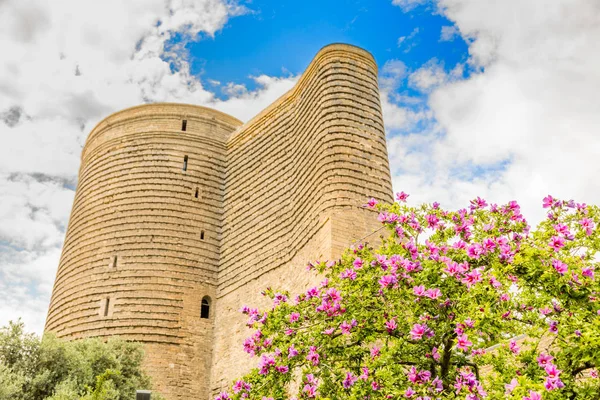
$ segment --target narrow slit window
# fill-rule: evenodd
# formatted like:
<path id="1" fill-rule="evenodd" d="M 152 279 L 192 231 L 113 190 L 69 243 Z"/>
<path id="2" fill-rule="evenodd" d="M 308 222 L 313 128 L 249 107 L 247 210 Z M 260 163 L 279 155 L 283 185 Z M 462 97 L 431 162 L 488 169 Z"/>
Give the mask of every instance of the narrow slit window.
<path id="1" fill-rule="evenodd" d="M 117 266 L 118 257 L 117 256 L 113 256 L 112 262 L 111 265 L 112 268 L 116 268 Z"/>
<path id="2" fill-rule="evenodd" d="M 185 157 L 184 155 L 183 171 L 187 171 L 188 161 L 188 156 L 186 155 Z"/>
<path id="3" fill-rule="evenodd" d="M 201 315 L 200 315 L 202 319 L 208 319 L 210 316 L 210 299 L 207 295 L 202 299 L 201 306 Z"/>
<path id="4" fill-rule="evenodd" d="M 187 129 L 187 120 L 182 120 L 182 126 L 181 130 L 184 131 L 188 130 Z"/>
<path id="5" fill-rule="evenodd" d="M 195 194 L 194 196 L 197 200 L 199 197 L 199 189 L 197 186 L 195 189 Z"/>
<path id="6" fill-rule="evenodd" d="M 204 240 L 204 231 L 201 231 L 200 236 L 201 240 Z"/>
<path id="7" fill-rule="evenodd" d="M 109 312 L 110 300 L 110 298 L 106 298 L 105 300 L 104 311 L 104 317 L 107 317 Z"/>

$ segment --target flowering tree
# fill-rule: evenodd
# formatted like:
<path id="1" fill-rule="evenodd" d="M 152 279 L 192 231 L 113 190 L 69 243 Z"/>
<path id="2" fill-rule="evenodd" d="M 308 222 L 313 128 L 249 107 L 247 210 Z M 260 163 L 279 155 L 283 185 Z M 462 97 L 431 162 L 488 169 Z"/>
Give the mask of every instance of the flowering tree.
<path id="1" fill-rule="evenodd" d="M 288 293 L 268 289 L 263 293 L 273 299 L 273 308 L 262 311 L 244 306 L 253 333 L 244 343 L 245 350 L 257 358 L 258 367 L 234 384 L 230 391 L 217 396 L 217 400 L 246 398 L 251 399 L 315 398 L 334 399 L 510 399 L 529 400 L 550 399 L 600 399 L 600 381 L 597 370 L 600 365 L 600 283 L 595 273 L 600 242 L 597 226 L 600 218 L 599 207 L 545 197 L 542 205 L 549 210 L 547 218 L 532 232 L 515 201 L 503 206 L 489 205 L 481 198 L 474 199 L 467 210 L 445 211 L 437 204 L 410 207 L 404 204 L 407 195 L 401 192 L 393 205 L 380 205 L 373 199 L 365 206 L 379 209 L 379 219 L 391 233 L 377 251 L 364 244 L 346 251 L 340 260 L 310 263 L 309 267 L 325 278 L 321 284 L 290 300 Z"/>

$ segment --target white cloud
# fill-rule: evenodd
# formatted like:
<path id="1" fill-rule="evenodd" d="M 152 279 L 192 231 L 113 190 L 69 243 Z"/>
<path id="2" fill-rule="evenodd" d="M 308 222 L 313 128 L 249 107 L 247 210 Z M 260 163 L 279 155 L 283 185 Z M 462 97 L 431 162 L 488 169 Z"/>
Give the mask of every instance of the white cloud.
<path id="1" fill-rule="evenodd" d="M 226 100 L 220 100 L 191 72 L 184 42 L 214 36 L 233 17 L 250 11 L 232 1 L 224 0 L 63 0 L 56 2 L 37 0 L 0 0 L 0 46 L 3 50 L 0 68 L 0 222 L 0 325 L 21 315 L 30 328 L 41 332 L 74 192 L 81 149 L 89 131 L 100 119 L 117 110 L 145 102 L 172 101 L 205 105 L 223 110 L 245 121 L 291 87 L 298 77 L 290 76 L 279 78 L 264 76 L 254 77 L 259 87 L 253 92 L 237 85 Z M 219 82 L 207 80 L 211 88 L 218 90 Z M 174 44 L 172 39 L 176 34 L 184 39 Z"/>
<path id="2" fill-rule="evenodd" d="M 408 70 L 405 64 L 401 60 L 393 59 L 387 61 L 381 69 L 379 75 L 380 96 L 385 127 L 387 131 L 404 130 L 410 130 L 418 121 L 424 117 L 422 112 L 418 111 L 418 100 L 414 98 L 400 94 L 398 90 L 405 80 L 408 75 Z"/>
<path id="3" fill-rule="evenodd" d="M 456 26 L 442 26 L 441 28 L 440 41 L 450 41 L 455 40 L 453 39 L 461 34 Z"/>
<path id="4" fill-rule="evenodd" d="M 480 194 L 497 203 L 517 199 L 523 203 L 525 211 L 536 222 L 542 217 L 541 200 L 547 193 L 590 203 L 600 203 L 600 185 L 596 184 L 600 169 L 596 156 L 600 150 L 600 104 L 597 100 L 597 89 L 600 84 L 600 4 L 595 0 L 559 0 L 548 2 L 533 0 L 514 0 L 499 2 L 492 0 L 439 0 L 440 9 L 457 27 L 469 44 L 470 64 L 477 72 L 465 80 L 444 80 L 429 69 L 411 77 L 414 83 L 426 87 L 430 81 L 440 85 L 430 93 L 428 105 L 437 122 L 429 124 L 425 132 L 406 133 L 391 140 L 390 146 L 395 188 L 413 192 L 412 201 L 441 200 L 444 205 L 452 207 L 465 206 L 470 198 Z"/>
<path id="5" fill-rule="evenodd" d="M 417 45 L 416 41 L 414 40 L 420 31 L 418 27 L 417 27 L 413 29 L 409 35 L 399 37 L 397 41 L 397 46 L 400 47 L 404 47 L 404 52 L 408 52 L 409 51 L 414 47 Z"/>
<path id="6" fill-rule="evenodd" d="M 409 11 L 418 6 L 426 3 L 428 1 L 426 0 L 392 0 L 392 4 L 400 7 L 405 11 Z"/>

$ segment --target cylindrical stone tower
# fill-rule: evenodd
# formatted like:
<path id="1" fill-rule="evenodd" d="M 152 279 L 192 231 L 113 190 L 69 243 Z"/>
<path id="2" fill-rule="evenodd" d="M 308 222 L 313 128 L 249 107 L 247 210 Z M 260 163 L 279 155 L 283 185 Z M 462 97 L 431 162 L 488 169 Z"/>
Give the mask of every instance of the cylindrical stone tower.
<path id="1" fill-rule="evenodd" d="M 196 106 L 177 104 L 154 104 L 135 107 L 111 115 L 93 129 L 83 150 L 78 185 L 45 328 L 61 337 L 70 338 L 118 336 L 145 343 L 145 362 L 157 388 L 170 399 L 207 398 L 211 365 L 214 312 L 218 274 L 227 138 L 242 123 L 234 118 L 214 110 Z"/>
<path id="2" fill-rule="evenodd" d="M 375 241 L 381 227 L 374 212 L 361 206 L 371 197 L 392 202 L 391 181 L 377 80 L 377 66 L 371 54 L 353 46 L 334 44 L 321 49 L 292 89 L 244 125 L 233 117 L 207 108 L 178 104 L 157 104 L 134 107 L 109 116 L 91 131 L 83 151 L 79 180 L 45 329 L 67 339 L 117 336 L 144 343 L 146 351 L 145 365 L 158 390 L 170 400 L 205 399 L 227 386 L 235 377 L 248 371 L 257 362 L 244 353 L 241 344 L 247 332 L 239 308 L 245 304 L 268 306 L 260 291 L 269 285 L 295 294 L 320 279 L 303 271 L 308 260 L 336 259 L 345 248 L 358 241 Z"/>

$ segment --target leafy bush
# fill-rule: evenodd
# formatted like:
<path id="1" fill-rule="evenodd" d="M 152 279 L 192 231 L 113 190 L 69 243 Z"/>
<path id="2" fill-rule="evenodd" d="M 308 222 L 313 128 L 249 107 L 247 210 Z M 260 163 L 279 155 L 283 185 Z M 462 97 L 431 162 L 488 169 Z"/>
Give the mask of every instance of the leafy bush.
<path id="1" fill-rule="evenodd" d="M 436 203 L 413 208 L 404 204 L 407 195 L 401 192 L 393 205 L 379 205 L 372 198 L 367 207 L 380 209 L 379 219 L 389 230 L 389 236 L 378 249 L 360 245 L 345 252 L 340 260 L 310 263 L 309 267 L 325 277 L 321 284 L 292 299 L 289 293 L 268 289 L 263 293 L 273 300 L 273 308 L 265 310 L 243 307 L 253 333 L 243 344 L 246 351 L 257 358 L 258 367 L 234 383 L 230 391 L 221 393 L 216 399 L 243 398 L 255 399 L 310 398 L 337 399 L 513 399 L 524 400 L 555 399 L 600 399 L 600 381 L 597 369 L 600 365 L 600 285 L 598 265 L 600 211 L 598 207 L 545 197 L 543 207 L 550 209 L 546 219 L 532 232 L 515 201 L 500 207 L 477 197 L 465 210 L 445 211 Z"/>
<path id="2" fill-rule="evenodd" d="M 23 324 L 11 322 L 8 326 L 0 329 L 0 400 L 72 400 L 76 399 L 95 400 L 130 400 L 134 398 L 136 389 L 149 389 L 150 381 L 142 370 L 143 351 L 140 344 L 128 342 L 118 339 L 110 339 L 105 342 L 98 339 L 85 339 L 67 342 L 56 338 L 48 333 L 41 339 L 36 335 L 25 333 Z"/>

